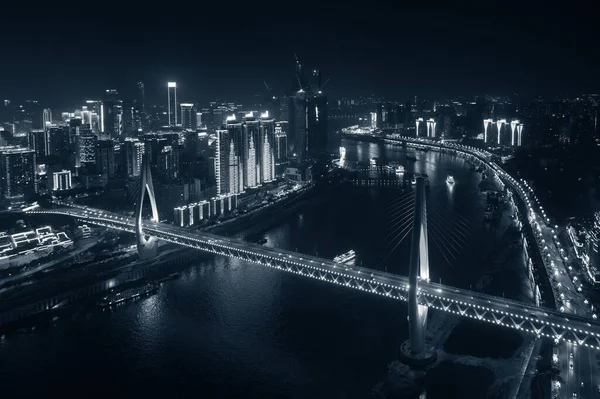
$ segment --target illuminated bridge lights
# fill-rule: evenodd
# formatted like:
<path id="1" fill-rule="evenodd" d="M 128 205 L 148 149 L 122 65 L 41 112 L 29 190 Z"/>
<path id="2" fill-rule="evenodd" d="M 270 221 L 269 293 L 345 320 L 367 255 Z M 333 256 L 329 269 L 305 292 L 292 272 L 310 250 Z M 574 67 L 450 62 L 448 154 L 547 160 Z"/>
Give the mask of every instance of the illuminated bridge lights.
<path id="1" fill-rule="evenodd" d="M 407 294 L 410 288 L 407 277 L 356 267 L 349 267 L 324 259 L 239 241 L 202 232 L 195 232 L 154 222 L 146 222 L 142 233 L 176 244 L 203 251 L 234 258 L 326 282 L 393 299 L 407 301 Z M 445 312 L 529 333 L 539 337 L 568 342 L 600 350 L 600 322 L 574 317 L 569 321 L 564 314 L 514 301 L 431 283 L 421 279 L 418 292 L 421 304 Z M 71 209 L 33 210 L 28 212 L 68 215 L 89 223 L 128 232 L 135 233 L 134 219 L 104 211 L 62 203 Z M 456 153 L 473 156 L 484 162 L 497 173 L 512 183 L 518 193 L 524 197 L 524 191 L 518 182 L 489 160 L 492 154 L 463 146 L 449 145 L 444 147 L 419 139 L 420 144 L 409 144 L 427 148 L 452 149 Z M 584 327 L 592 327 L 595 331 Z"/>

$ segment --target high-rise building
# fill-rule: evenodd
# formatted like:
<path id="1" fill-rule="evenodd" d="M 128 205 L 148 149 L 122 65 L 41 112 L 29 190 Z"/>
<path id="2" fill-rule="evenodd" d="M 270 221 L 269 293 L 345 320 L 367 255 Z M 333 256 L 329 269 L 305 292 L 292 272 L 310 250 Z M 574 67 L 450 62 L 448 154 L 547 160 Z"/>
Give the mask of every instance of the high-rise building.
<path id="1" fill-rule="evenodd" d="M 165 145 L 157 156 L 157 168 L 158 176 L 165 180 L 172 180 L 176 179 L 180 177 L 179 168 L 179 148 L 169 145 Z"/>
<path id="2" fill-rule="evenodd" d="M 144 143 L 143 143 L 136 139 L 126 139 L 124 143 L 124 155 L 127 174 L 128 177 L 135 177 L 140 176 L 141 172 L 142 159 L 144 154 Z"/>
<path id="3" fill-rule="evenodd" d="M 136 128 L 136 111 L 134 107 L 134 103 L 128 100 L 124 100 L 122 103 L 122 133 L 127 137 L 132 137 L 137 129 Z"/>
<path id="4" fill-rule="evenodd" d="M 90 111 L 91 129 L 92 133 L 97 134 L 97 135 L 104 132 L 104 105 L 102 102 L 93 100 L 86 100 L 86 108 Z"/>
<path id="5" fill-rule="evenodd" d="M 302 88 L 288 98 L 289 104 L 289 123 L 288 144 L 290 147 L 290 155 L 301 162 L 307 158 L 307 124 L 308 120 L 307 107 L 307 94 Z"/>
<path id="6" fill-rule="evenodd" d="M 288 163 L 288 146 L 287 142 L 288 122 L 286 121 L 280 121 L 275 123 L 275 143 L 274 154 L 276 166 L 276 173 L 279 174 L 283 173 L 285 165 Z"/>
<path id="7" fill-rule="evenodd" d="M 27 148 L 15 146 L 0 147 L 0 200 L 5 202 L 20 201 L 26 200 L 30 196 L 37 193 L 37 182 L 35 173 L 36 169 L 36 159 L 34 150 Z"/>
<path id="8" fill-rule="evenodd" d="M 105 91 L 105 99 L 103 103 L 103 138 L 119 138 L 122 133 L 122 104 L 118 97 L 118 91 L 114 89 L 110 89 Z"/>
<path id="9" fill-rule="evenodd" d="M 307 106 L 308 110 L 307 125 L 307 146 L 308 154 L 313 157 L 319 157 L 327 152 L 328 140 L 328 125 L 327 98 L 320 90 L 313 93 L 311 97 L 309 97 Z"/>
<path id="10" fill-rule="evenodd" d="M 261 183 L 261 172 L 260 167 L 262 156 L 262 154 L 260 122 L 251 113 L 246 115 L 242 124 L 242 158 L 243 188 L 250 188 L 255 187 Z"/>
<path id="11" fill-rule="evenodd" d="M 57 158 L 57 159 L 62 161 L 64 165 L 67 165 L 69 160 L 72 153 L 72 147 L 70 138 L 69 133 L 69 126 L 57 126 L 55 127 L 51 127 L 48 132 L 48 137 L 49 145 L 46 154 Z"/>
<path id="12" fill-rule="evenodd" d="M 139 131 L 143 131 L 146 126 L 146 119 L 145 100 L 145 87 L 143 82 L 137 82 L 137 88 L 136 97 L 134 103 L 134 129 Z"/>
<path id="13" fill-rule="evenodd" d="M 268 182 L 274 180 L 276 176 L 276 172 L 275 149 L 276 145 L 275 132 L 275 120 L 269 116 L 268 112 L 261 115 L 260 123 L 261 135 L 260 133 L 261 143 L 261 163 L 260 167 L 261 173 L 261 179 L 260 183 Z"/>
<path id="14" fill-rule="evenodd" d="M 193 103 L 180 103 L 181 111 L 181 126 L 185 129 L 197 129 L 197 119 L 196 110 Z"/>
<path id="15" fill-rule="evenodd" d="M 51 109 L 47 108 L 43 110 L 42 119 L 42 129 L 47 129 L 52 122 L 52 114 Z"/>
<path id="16" fill-rule="evenodd" d="M 177 86 L 176 82 L 167 82 L 168 94 L 168 126 L 174 126 L 178 125 L 177 108 L 177 94 L 176 92 Z"/>
<path id="17" fill-rule="evenodd" d="M 72 176 L 70 170 L 61 170 L 63 171 L 53 173 L 53 191 L 60 191 L 67 190 L 71 189 L 72 185 Z"/>
<path id="18" fill-rule="evenodd" d="M 32 130 L 28 136 L 28 147 L 34 151 L 38 159 L 45 157 L 47 153 L 47 139 L 48 135 L 46 130 Z"/>
<path id="19" fill-rule="evenodd" d="M 116 168 L 115 160 L 114 141 L 109 139 L 105 140 L 99 140 L 96 147 L 96 153 L 95 157 L 96 161 L 96 167 L 97 171 L 106 177 L 110 178 L 114 176 Z"/>
<path id="20" fill-rule="evenodd" d="M 77 153 L 79 162 L 76 162 L 76 166 L 80 167 L 84 167 L 92 165 L 96 163 L 96 149 L 98 140 L 96 135 L 79 135 L 78 138 Z"/>
<path id="21" fill-rule="evenodd" d="M 215 166 L 215 175 L 218 195 L 227 194 L 236 194 L 243 191 L 243 176 L 242 153 L 242 126 L 240 122 L 237 122 L 235 116 L 229 116 L 227 122 L 226 129 L 220 129 L 216 131 L 217 140 L 216 141 Z"/>

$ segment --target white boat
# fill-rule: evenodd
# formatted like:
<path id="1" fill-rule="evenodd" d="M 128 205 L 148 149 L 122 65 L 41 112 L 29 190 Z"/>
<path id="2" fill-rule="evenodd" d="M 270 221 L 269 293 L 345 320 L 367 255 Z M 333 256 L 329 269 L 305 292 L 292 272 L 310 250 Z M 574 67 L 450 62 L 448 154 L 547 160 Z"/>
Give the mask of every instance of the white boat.
<path id="1" fill-rule="evenodd" d="M 413 176 L 411 182 L 412 185 L 416 185 L 416 178 L 417 177 Z"/>
<path id="2" fill-rule="evenodd" d="M 339 263 L 343 263 L 341 264 L 347 263 L 355 259 L 356 255 L 355 250 L 351 250 L 343 254 L 339 255 L 334 258 L 334 262 Z"/>
<path id="3" fill-rule="evenodd" d="M 447 183 L 452 185 L 453 183 L 454 185 L 455 181 L 452 175 L 448 175 L 446 181 Z"/>
<path id="4" fill-rule="evenodd" d="M 403 166 L 401 165 L 400 165 L 396 167 L 395 172 L 398 175 L 400 175 L 404 173 L 404 171 L 405 171 Z"/>
<path id="5" fill-rule="evenodd" d="M 370 159 L 370 165 L 373 166 L 377 166 L 378 162 L 378 158 L 376 157 L 374 157 Z"/>

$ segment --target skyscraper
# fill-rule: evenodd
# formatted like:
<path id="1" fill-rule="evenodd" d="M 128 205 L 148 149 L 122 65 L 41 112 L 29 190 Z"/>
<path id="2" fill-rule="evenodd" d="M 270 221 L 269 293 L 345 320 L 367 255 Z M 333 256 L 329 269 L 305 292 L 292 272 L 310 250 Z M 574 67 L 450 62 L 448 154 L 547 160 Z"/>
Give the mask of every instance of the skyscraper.
<path id="1" fill-rule="evenodd" d="M 177 96 L 176 91 L 177 87 L 176 82 L 167 82 L 168 94 L 168 126 L 174 126 L 178 125 L 177 110 Z"/>
<path id="2" fill-rule="evenodd" d="M 140 176 L 141 172 L 141 168 L 142 160 L 144 153 L 144 143 L 143 143 L 136 139 L 125 139 L 124 146 L 124 153 L 126 168 L 126 172 L 128 177 L 135 177 Z"/>
<path id="3" fill-rule="evenodd" d="M 274 154 L 276 166 L 276 173 L 279 174 L 283 172 L 283 169 L 288 162 L 288 146 L 287 142 L 288 122 L 286 121 L 280 121 L 275 123 L 275 141 Z"/>
<path id="4" fill-rule="evenodd" d="M 96 163 L 96 156 L 97 136 L 93 135 L 79 135 L 77 145 L 77 156 L 76 167 L 84 167 L 92 165 Z"/>
<path id="5" fill-rule="evenodd" d="M 302 88 L 288 98 L 289 102 L 289 125 L 288 144 L 290 147 L 291 156 L 301 162 L 305 160 L 307 156 L 307 108 L 306 93 Z"/>
<path id="6" fill-rule="evenodd" d="M 193 103 L 180 103 L 181 111 L 181 126 L 185 129 L 196 129 L 196 110 Z"/>
<path id="7" fill-rule="evenodd" d="M 22 201 L 26 199 L 37 192 L 37 181 L 35 176 L 36 162 L 35 154 L 34 150 L 17 146 L 0 147 L 0 201 L 12 202 L 13 201 Z"/>
<path id="8" fill-rule="evenodd" d="M 113 140 L 99 140 L 95 149 L 96 154 L 95 155 L 96 167 L 99 172 L 108 178 L 113 177 L 116 169 L 115 160 L 114 148 L 114 144 Z"/>
<path id="9" fill-rule="evenodd" d="M 42 129 L 47 129 L 52 122 L 52 114 L 51 109 L 47 108 L 43 110 L 42 119 Z"/>
<path id="10" fill-rule="evenodd" d="M 328 140 L 328 125 L 327 98 L 320 89 L 312 94 L 308 101 L 308 107 L 307 130 L 308 135 L 307 144 L 308 153 L 313 157 L 319 157 L 327 152 Z"/>
<path id="11" fill-rule="evenodd" d="M 47 146 L 46 142 L 48 134 L 46 130 L 32 130 L 28 136 L 28 147 L 34 151 L 38 159 L 46 156 L 47 152 Z"/>
<path id="12" fill-rule="evenodd" d="M 122 105 L 118 98 L 119 95 L 117 90 L 114 89 L 110 89 L 105 91 L 105 98 L 103 104 L 103 118 L 102 116 L 104 138 L 118 138 L 122 132 Z"/>
<path id="13" fill-rule="evenodd" d="M 261 178 L 260 183 L 268 182 L 274 180 L 276 175 L 275 164 L 276 166 L 275 157 L 275 149 L 276 145 L 275 132 L 275 120 L 269 116 L 268 112 L 261 115 L 260 125 L 261 151 L 261 163 L 260 168 L 261 172 L 260 176 Z"/>
<path id="14" fill-rule="evenodd" d="M 260 123 L 252 114 L 247 114 L 242 127 L 242 147 L 243 155 L 242 159 L 243 167 L 243 188 L 250 188 L 255 187 L 261 183 L 261 172 L 260 168 L 262 157 L 262 145 Z"/>
<path id="15" fill-rule="evenodd" d="M 136 97 L 134 101 L 134 129 L 139 131 L 143 131 L 146 126 L 146 121 L 145 98 L 145 87 L 143 82 L 137 82 L 137 88 Z"/>
<path id="16" fill-rule="evenodd" d="M 242 124 L 236 120 L 235 116 L 233 115 L 227 118 L 226 125 L 226 129 L 220 129 L 216 131 L 217 138 L 215 160 L 215 174 L 218 194 L 236 194 L 242 192 L 244 187 L 242 153 Z"/>

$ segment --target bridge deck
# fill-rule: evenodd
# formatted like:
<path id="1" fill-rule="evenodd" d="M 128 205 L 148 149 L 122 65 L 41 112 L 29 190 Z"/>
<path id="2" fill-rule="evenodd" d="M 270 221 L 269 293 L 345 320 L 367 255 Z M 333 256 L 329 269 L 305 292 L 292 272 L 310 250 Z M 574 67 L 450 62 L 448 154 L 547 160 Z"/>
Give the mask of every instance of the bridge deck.
<path id="1" fill-rule="evenodd" d="M 172 243 L 204 251 L 241 259 L 258 264 L 373 294 L 406 301 L 409 285 L 407 277 L 356 266 L 346 266 L 327 259 L 249 243 L 235 239 L 154 222 L 145 222 L 143 229 L 144 233 Z M 526 332 L 541 337 L 562 340 L 600 350 L 600 323 L 596 321 L 564 314 L 545 308 L 538 307 L 520 302 L 424 281 L 419 281 L 420 300 L 423 305 L 443 311 Z M 57 214 L 73 217 L 88 223 L 125 231 L 135 234 L 135 219 L 100 210 L 96 210 L 80 207 L 72 208 L 30 211 L 30 213 Z"/>

